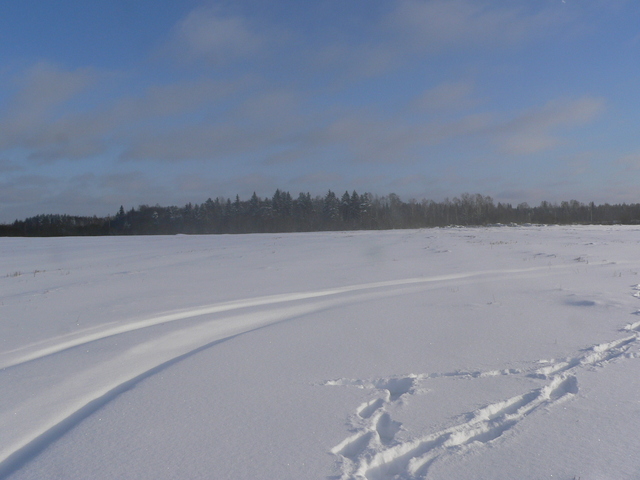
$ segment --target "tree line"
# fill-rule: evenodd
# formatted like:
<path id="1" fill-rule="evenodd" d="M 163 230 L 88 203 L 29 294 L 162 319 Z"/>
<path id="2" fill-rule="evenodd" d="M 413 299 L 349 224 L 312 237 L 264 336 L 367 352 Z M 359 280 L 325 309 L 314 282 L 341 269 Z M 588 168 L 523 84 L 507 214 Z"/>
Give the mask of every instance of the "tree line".
<path id="1" fill-rule="evenodd" d="M 640 224 L 640 204 L 584 204 L 574 200 L 559 203 L 541 202 L 539 206 L 530 207 L 526 202 L 514 206 L 509 203 L 497 203 L 489 196 L 466 194 L 439 202 L 428 200 L 403 202 L 396 194 L 377 196 L 368 193 L 346 192 L 340 196 L 329 190 L 326 195 L 313 197 L 308 193 L 300 193 L 295 199 L 289 192 L 278 190 L 270 197 L 262 198 L 254 193 L 249 200 L 223 198 L 207 199 L 204 203 L 165 207 L 144 205 L 126 210 L 122 206 L 113 216 L 99 217 L 43 214 L 6 224 L 0 224 L 0 236 L 67 236 L 92 235 L 200 234 L 254 233 L 392 229 L 503 224 Z"/>

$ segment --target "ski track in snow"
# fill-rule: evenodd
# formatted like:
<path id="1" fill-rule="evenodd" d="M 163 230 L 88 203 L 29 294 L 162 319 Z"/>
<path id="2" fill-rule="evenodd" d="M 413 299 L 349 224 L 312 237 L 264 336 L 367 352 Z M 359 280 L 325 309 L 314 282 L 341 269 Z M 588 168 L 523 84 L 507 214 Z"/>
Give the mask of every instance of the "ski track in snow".
<path id="1" fill-rule="evenodd" d="M 222 303 L 175 312 L 166 313 L 150 318 L 125 322 L 114 322 L 35 343 L 0 353 L 0 372 L 84 345 L 111 337 L 159 325 L 200 317 L 204 317 L 200 323 L 183 327 L 173 332 L 149 339 L 107 361 L 93 365 L 62 383 L 32 397 L 13 409 L 0 413 L 3 436 L 0 445 L 0 478 L 4 478 L 20 468 L 50 444 L 110 401 L 148 377 L 191 355 L 241 334 L 318 311 L 365 300 L 384 298 L 423 288 L 429 284 L 483 277 L 502 277 L 506 275 L 548 275 L 549 271 L 572 267 L 560 265 L 520 269 L 492 270 L 360 284 L 316 291 L 268 296 Z M 376 423 L 375 440 L 384 445 L 392 445 L 399 426 L 386 412 L 379 410 L 412 390 L 412 379 L 389 379 L 380 384 L 390 395 L 383 403 L 370 405 L 368 417 Z M 365 432 L 341 450 L 353 458 L 359 458 L 361 445 L 364 450 L 375 435 Z M 205 316 L 226 312 L 231 315 L 211 320 Z M 262 307 L 256 311 L 240 312 L 256 307 Z"/>
<path id="2" fill-rule="evenodd" d="M 0 352 L 0 370 L 27 362 L 106 338 L 150 327 L 198 317 L 254 307 L 265 307 L 290 302 L 301 301 L 371 290 L 424 284 L 466 279 L 485 276 L 525 274 L 571 267 L 569 265 L 550 266 L 521 269 L 483 271 L 428 277 L 412 278 L 347 286 L 316 291 L 266 296 L 220 303 L 181 311 L 165 313 L 151 318 L 124 322 L 112 322 L 73 333 L 45 340 L 8 351 Z"/>
<path id="3" fill-rule="evenodd" d="M 341 379 L 324 382 L 328 386 L 347 386 L 377 390 L 377 397 L 358 406 L 353 417 L 354 433 L 329 451 L 338 458 L 338 465 L 341 473 L 340 480 L 382 480 L 427 478 L 430 466 L 437 460 L 446 456 L 463 454 L 470 450 L 481 448 L 497 439 L 540 408 L 546 409 L 572 398 L 578 393 L 577 375 L 580 369 L 603 367 L 610 362 L 624 358 L 637 358 L 637 354 L 629 351 L 640 340 L 640 320 L 620 329 L 628 335 L 613 341 L 597 344 L 582 350 L 575 356 L 559 360 L 539 360 L 546 366 L 529 370 L 511 369 L 486 371 L 413 374 L 368 380 L 356 379 Z M 488 405 L 462 416 L 464 421 L 439 431 L 414 439 L 403 441 L 395 438 L 396 433 L 403 429 L 402 424 L 392 419 L 388 410 L 414 395 L 419 395 L 428 391 L 423 386 L 430 379 L 446 377 L 471 379 L 500 375 L 519 375 L 546 381 L 545 385 L 530 392 Z M 634 296 L 640 298 L 640 284 L 634 287 Z"/>

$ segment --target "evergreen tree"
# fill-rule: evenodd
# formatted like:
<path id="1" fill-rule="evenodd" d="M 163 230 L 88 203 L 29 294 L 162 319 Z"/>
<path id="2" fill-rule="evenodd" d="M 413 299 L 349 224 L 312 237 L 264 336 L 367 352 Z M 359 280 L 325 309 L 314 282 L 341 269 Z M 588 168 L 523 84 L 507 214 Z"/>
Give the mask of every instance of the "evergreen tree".
<path id="1" fill-rule="evenodd" d="M 333 193 L 330 189 L 326 195 L 325 195 L 323 203 L 323 223 L 326 228 L 334 228 L 337 224 L 338 220 L 340 217 L 340 204 L 334 192 Z"/>

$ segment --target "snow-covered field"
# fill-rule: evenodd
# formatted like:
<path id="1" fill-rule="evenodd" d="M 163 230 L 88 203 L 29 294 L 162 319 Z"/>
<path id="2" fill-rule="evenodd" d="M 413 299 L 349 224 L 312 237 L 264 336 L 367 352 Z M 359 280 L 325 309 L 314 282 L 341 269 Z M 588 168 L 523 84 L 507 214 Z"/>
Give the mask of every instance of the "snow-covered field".
<path id="1" fill-rule="evenodd" d="M 636 227 L 541 227 L 533 226 L 273 235 L 0 239 L 0 478 L 23 479 L 297 479 L 547 479 L 640 479 L 640 229 Z"/>

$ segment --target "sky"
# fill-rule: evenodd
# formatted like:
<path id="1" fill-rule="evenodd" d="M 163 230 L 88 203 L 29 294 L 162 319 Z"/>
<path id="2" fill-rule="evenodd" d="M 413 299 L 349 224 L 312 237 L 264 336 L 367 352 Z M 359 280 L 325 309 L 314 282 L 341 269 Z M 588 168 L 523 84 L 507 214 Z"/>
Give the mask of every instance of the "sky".
<path id="1" fill-rule="evenodd" d="M 122 0 L 3 1 L 0 14 L 0 223 L 44 213 L 103 216 L 141 205 L 183 205 L 221 196 L 248 199 L 253 192 L 270 197 L 276 189 L 323 195 L 330 189 L 341 195 L 345 190 L 439 201 L 466 193 L 489 195 L 497 202 L 537 204 L 567 200 L 602 203 L 640 202 L 640 3 L 630 0 L 321 0 L 236 0 L 232 1 Z"/>

